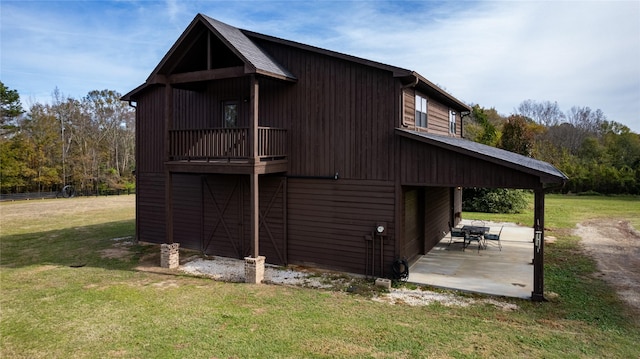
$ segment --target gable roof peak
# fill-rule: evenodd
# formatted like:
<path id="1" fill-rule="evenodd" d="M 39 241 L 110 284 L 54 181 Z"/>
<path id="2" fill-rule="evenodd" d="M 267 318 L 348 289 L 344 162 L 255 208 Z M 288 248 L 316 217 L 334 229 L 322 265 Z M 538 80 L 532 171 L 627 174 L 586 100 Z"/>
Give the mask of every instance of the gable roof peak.
<path id="1" fill-rule="evenodd" d="M 285 68 L 279 64 L 267 53 L 257 45 L 238 28 L 227 24 L 202 14 L 198 14 L 209 24 L 212 30 L 216 32 L 219 38 L 227 44 L 245 63 L 253 68 L 258 73 L 265 75 L 271 75 L 280 78 L 291 80 L 295 80 L 297 78 Z"/>
<path id="2" fill-rule="evenodd" d="M 188 39 L 197 37 L 203 26 L 213 35 L 219 40 L 241 61 L 245 64 L 245 73 L 255 73 L 276 78 L 294 81 L 296 80 L 295 76 L 269 56 L 265 51 L 258 46 L 239 29 L 200 13 L 198 13 L 189 25 L 156 67 L 149 77 L 150 78 L 157 74 L 166 74 L 168 68 L 172 68 L 170 64 L 173 60 L 178 59 L 183 55 L 182 51 L 189 51 L 183 46 L 196 46 L 194 42 L 190 43 Z"/>

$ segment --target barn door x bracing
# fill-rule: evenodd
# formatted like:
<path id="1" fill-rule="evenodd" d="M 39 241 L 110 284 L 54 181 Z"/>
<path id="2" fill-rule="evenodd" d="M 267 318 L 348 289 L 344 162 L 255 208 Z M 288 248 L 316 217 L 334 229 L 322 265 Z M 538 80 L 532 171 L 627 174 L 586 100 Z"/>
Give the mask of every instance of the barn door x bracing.
<path id="1" fill-rule="evenodd" d="M 202 176 L 202 249 L 203 253 L 235 258 L 242 258 L 245 253 L 243 237 L 243 207 L 242 182 L 238 176 Z"/>
<path id="2" fill-rule="evenodd" d="M 202 251 L 207 254 L 236 258 L 242 258 L 251 254 L 250 239 L 250 217 L 249 184 L 246 176 L 215 175 L 217 176 L 202 176 Z M 282 177 L 261 176 L 259 183 L 259 232 L 260 240 L 259 249 L 260 255 L 265 255 L 267 263 L 282 265 L 287 265 L 286 228 L 286 178 Z"/>
<path id="3" fill-rule="evenodd" d="M 286 187 L 287 183 L 285 177 L 275 177 L 265 176 L 260 178 L 260 214 L 259 227 L 260 245 L 259 250 L 260 254 L 266 256 L 266 262 L 273 264 L 286 265 L 287 263 L 286 202 Z"/>

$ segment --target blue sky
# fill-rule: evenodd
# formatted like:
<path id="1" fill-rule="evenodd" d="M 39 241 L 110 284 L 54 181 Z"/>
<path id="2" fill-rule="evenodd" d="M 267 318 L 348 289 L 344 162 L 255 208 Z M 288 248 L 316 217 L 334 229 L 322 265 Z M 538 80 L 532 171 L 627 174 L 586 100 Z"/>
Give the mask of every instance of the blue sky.
<path id="1" fill-rule="evenodd" d="M 640 134 L 640 1 L 533 1 L 500 2 L 370 1 L 74 1 L 22 1 L 1 0 L 0 5 L 0 79 L 10 88 L 19 90 L 25 108 L 34 102 L 49 103 L 56 87 L 65 95 L 80 99 L 92 90 L 111 89 L 124 94 L 142 83 L 198 12 L 237 27 L 341 52 L 416 71 L 466 103 L 496 108 L 501 114 L 508 115 L 524 100 L 556 101 L 564 112 L 575 106 L 586 106 L 603 111 L 609 120 L 621 122 Z"/>

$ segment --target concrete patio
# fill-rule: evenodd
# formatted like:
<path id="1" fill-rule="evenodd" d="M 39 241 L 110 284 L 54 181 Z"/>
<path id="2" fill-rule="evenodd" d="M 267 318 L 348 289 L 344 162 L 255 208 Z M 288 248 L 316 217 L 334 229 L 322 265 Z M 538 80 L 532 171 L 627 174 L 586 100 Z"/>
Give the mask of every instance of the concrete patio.
<path id="1" fill-rule="evenodd" d="M 532 227 L 524 227 L 511 223 L 485 222 L 485 226 L 491 227 L 490 233 L 499 233 L 501 226 L 504 226 L 501 236 L 502 250 L 500 251 L 496 243 L 489 243 L 486 249 L 478 249 L 477 242 L 472 242 L 464 251 L 461 241 L 449 244 L 450 238 L 449 233 L 428 253 L 420 258 L 410 267 L 408 282 L 464 291 L 494 295 L 530 299 L 533 288 L 533 243 L 534 231 Z M 470 220 L 463 220 L 459 226 L 472 224 Z"/>

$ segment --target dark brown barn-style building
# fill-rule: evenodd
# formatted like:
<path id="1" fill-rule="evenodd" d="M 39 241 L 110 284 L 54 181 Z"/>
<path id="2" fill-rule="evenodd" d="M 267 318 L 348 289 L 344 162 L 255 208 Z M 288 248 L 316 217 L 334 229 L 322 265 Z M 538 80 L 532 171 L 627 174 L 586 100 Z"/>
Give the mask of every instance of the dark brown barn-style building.
<path id="1" fill-rule="evenodd" d="M 448 224 L 460 222 L 462 187 L 526 188 L 535 190 L 535 229 L 544 229 L 544 189 L 567 178 L 550 164 L 462 139 L 462 118 L 471 108 L 413 71 L 232 27 L 199 13 L 142 85 L 122 97 L 136 106 L 137 146 L 137 239 L 148 242 L 175 243 L 213 255 L 241 258 L 266 257 L 267 264 L 299 264 L 387 277 L 396 258 L 411 261 L 430 250 L 448 229 Z M 542 250 L 536 256 L 533 297 L 542 298 Z"/>

